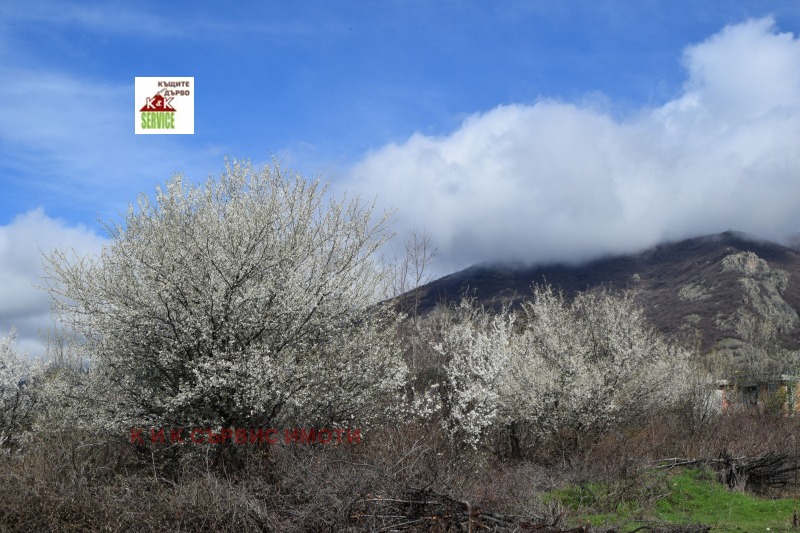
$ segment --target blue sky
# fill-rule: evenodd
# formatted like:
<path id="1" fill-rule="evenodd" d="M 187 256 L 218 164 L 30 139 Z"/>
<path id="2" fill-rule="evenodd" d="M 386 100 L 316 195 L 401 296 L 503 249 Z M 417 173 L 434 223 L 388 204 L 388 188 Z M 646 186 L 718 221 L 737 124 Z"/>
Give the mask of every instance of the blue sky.
<path id="1" fill-rule="evenodd" d="M 40 251 L 59 245 L 87 254 L 103 245 L 101 221 L 116 217 L 139 192 L 149 192 L 178 170 L 198 180 L 221 171 L 225 155 L 265 162 L 275 155 L 286 166 L 333 183 L 335 191 L 351 190 L 398 210 L 396 230 L 401 235 L 414 224 L 425 225 L 440 247 L 439 274 L 486 259 L 569 260 L 645 247 L 660 241 L 735 228 L 779 240 L 800 231 L 796 118 L 800 118 L 800 4 L 780 1 L 555 1 L 240 2 L 230 5 L 196 2 L 90 2 L 6 0 L 0 8 L 0 330 L 16 324 L 24 345 L 36 349 L 36 330 L 47 321 L 47 297 L 32 287 L 40 274 Z M 195 135 L 133 135 L 133 85 L 135 76 L 195 76 Z"/>
<path id="2" fill-rule="evenodd" d="M 0 223 L 7 223 L 21 211 L 41 206 L 50 215 L 95 226 L 96 218 L 105 219 L 141 191 L 148 191 L 178 170 L 201 178 L 220 169 L 224 155 L 264 160 L 275 153 L 307 173 L 324 175 L 358 160 L 366 151 L 405 139 L 414 133 L 443 134 L 453 130 L 466 116 L 504 104 L 533 102 L 542 97 L 574 101 L 604 97 L 619 114 L 667 101 L 679 91 L 683 80 L 681 53 L 686 44 L 701 41 L 728 24 L 773 13 L 784 31 L 800 21 L 800 13 L 770 2 L 495 2 L 304 2 L 292 5 L 276 2 L 242 2 L 222 10 L 214 3 L 11 2 L 0 7 L 0 65 L 5 83 L 5 125 L 0 133 L 0 178 L 8 187 L 0 205 Z M 196 77 L 196 134 L 191 137 L 134 137 L 130 110 L 134 76 L 183 75 Z"/>

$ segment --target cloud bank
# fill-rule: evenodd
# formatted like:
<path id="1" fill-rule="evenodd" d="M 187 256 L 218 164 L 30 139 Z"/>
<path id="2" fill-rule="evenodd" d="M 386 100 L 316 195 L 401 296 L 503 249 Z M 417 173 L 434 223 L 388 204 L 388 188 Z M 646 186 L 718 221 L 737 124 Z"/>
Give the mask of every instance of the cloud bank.
<path id="1" fill-rule="evenodd" d="M 22 352 L 27 351 L 32 355 L 42 354 L 42 348 L 39 338 L 39 330 L 50 325 L 49 296 L 45 291 L 35 287 L 43 285 L 43 256 L 56 247 L 67 250 L 73 249 L 77 254 L 98 253 L 106 240 L 83 226 L 73 226 L 47 216 L 41 208 L 18 216 L 10 223 L 0 227 L 0 335 L 5 335 L 12 326 L 16 328 L 19 347 Z"/>
<path id="2" fill-rule="evenodd" d="M 533 262 L 578 261 L 605 254 L 634 251 L 665 240 L 736 229 L 779 241 L 800 231 L 800 41 L 792 34 L 778 32 L 773 19 L 765 18 L 727 27 L 703 42 L 684 49 L 683 63 L 688 74 L 681 93 L 661 106 L 643 108 L 622 118 L 599 105 L 541 99 L 532 104 L 503 105 L 468 117 L 458 129 L 445 136 L 414 135 L 402 143 L 388 145 L 370 153 L 349 170 L 346 187 L 397 209 L 397 232 L 423 224 L 439 246 L 439 269 L 443 274 L 480 261 L 501 259 Z"/>

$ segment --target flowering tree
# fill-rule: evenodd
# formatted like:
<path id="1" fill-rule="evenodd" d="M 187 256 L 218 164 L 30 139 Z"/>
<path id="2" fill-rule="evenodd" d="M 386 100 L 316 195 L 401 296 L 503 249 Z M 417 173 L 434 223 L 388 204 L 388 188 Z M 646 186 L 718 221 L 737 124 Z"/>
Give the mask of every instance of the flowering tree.
<path id="1" fill-rule="evenodd" d="M 458 307 L 454 309 L 454 316 L 445 329 L 440 343 L 435 344 L 434 349 L 444 357 L 446 382 L 442 389 L 445 412 L 444 421 L 449 431 L 469 445 L 476 446 L 481 436 L 501 415 L 503 384 L 508 378 L 507 374 L 511 347 L 510 339 L 514 321 L 514 315 L 506 312 L 492 315 L 482 308 L 477 308 L 469 299 L 463 299 Z"/>
<path id="2" fill-rule="evenodd" d="M 394 335 L 395 318 L 389 311 L 373 305 L 384 275 L 372 256 L 386 239 L 387 216 L 373 222 L 373 210 L 357 201 L 332 200 L 325 187 L 271 165 L 255 171 L 251 165 L 233 161 L 218 180 L 209 179 L 204 186 L 194 186 L 178 175 L 157 190 L 154 201 L 142 194 L 121 223 L 109 226 L 111 241 L 98 257 L 79 257 L 57 250 L 48 259 L 49 288 L 61 319 L 85 339 L 94 379 L 106 390 L 98 404 L 106 423 L 117 426 L 206 424 L 225 427 L 290 423 L 345 423 L 367 419 L 379 412 L 381 397 L 396 390 L 403 382 L 405 370 Z"/>
<path id="3" fill-rule="evenodd" d="M 606 291 L 580 293 L 570 302 L 550 287 L 535 287 L 533 300 L 524 304 L 524 330 L 517 338 L 505 392 L 508 417 L 522 424 L 536 440 L 558 431 L 595 434 L 607 430 L 616 424 L 636 421 L 662 407 L 674 404 L 680 398 L 690 372 L 688 352 L 667 343 L 648 323 L 642 309 L 636 305 L 630 293 L 618 296 Z"/>
<path id="4" fill-rule="evenodd" d="M 436 345 L 446 360 L 447 385 L 444 397 L 446 426 L 464 435 L 465 442 L 473 445 L 492 428 L 511 429 L 512 445 L 523 439 L 532 444 L 560 432 L 573 435 L 602 433 L 619 423 L 632 422 L 680 399 L 689 374 L 688 352 L 670 345 L 648 325 L 641 309 L 636 306 L 631 295 L 616 296 L 608 292 L 578 294 L 571 303 L 550 287 L 535 287 L 532 301 L 523 304 L 522 316 L 517 319 L 507 309 L 492 317 L 482 311 L 468 311 L 469 304 L 464 301 L 454 313 L 467 319 L 458 319 L 444 334 L 444 341 Z"/>
<path id="5" fill-rule="evenodd" d="M 13 328 L 6 336 L 0 337 L 0 450 L 7 450 L 17 447 L 28 428 L 33 409 L 36 403 L 36 398 L 30 383 L 32 379 L 29 366 L 24 359 L 17 354 L 14 349 L 16 334 Z"/>

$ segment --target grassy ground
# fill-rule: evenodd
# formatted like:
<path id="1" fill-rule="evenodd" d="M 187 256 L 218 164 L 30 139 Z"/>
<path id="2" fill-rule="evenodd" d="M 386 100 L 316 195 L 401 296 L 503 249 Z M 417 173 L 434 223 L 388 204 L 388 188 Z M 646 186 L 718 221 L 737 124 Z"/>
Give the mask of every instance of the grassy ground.
<path id="1" fill-rule="evenodd" d="M 712 527 L 713 531 L 728 532 L 763 532 L 800 531 L 792 528 L 796 501 L 792 499 L 769 499 L 738 491 L 731 491 L 718 482 L 713 472 L 705 470 L 686 470 L 678 473 L 667 474 L 658 472 L 647 474 L 639 479 L 638 485 L 626 498 L 623 487 L 608 485 L 586 485 L 567 488 L 553 493 L 553 497 L 575 512 L 578 517 L 575 523 L 619 527 L 621 532 L 629 532 L 644 526 L 675 524 L 680 525 L 703 525 Z"/>

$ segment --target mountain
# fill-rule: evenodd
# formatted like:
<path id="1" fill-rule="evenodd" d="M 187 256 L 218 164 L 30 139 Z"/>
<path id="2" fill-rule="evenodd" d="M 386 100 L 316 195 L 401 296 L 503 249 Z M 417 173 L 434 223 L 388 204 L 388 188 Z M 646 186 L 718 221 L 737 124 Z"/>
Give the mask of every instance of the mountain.
<path id="1" fill-rule="evenodd" d="M 636 254 L 605 257 L 578 265 L 558 264 L 525 266 L 496 263 L 482 263 L 436 280 L 400 297 L 401 308 L 425 314 L 439 303 L 456 301 L 464 294 L 469 294 L 485 305 L 495 307 L 505 304 L 515 304 L 530 296 L 532 283 L 546 283 L 561 288 L 568 296 L 580 291 L 604 288 L 633 290 L 653 324 L 664 333 L 676 335 L 695 335 L 699 332 L 704 352 L 737 340 L 736 325 L 741 316 L 750 315 L 767 319 L 780 328 L 784 345 L 793 347 L 800 331 L 800 251 L 738 232 L 728 232 L 662 244 Z"/>

